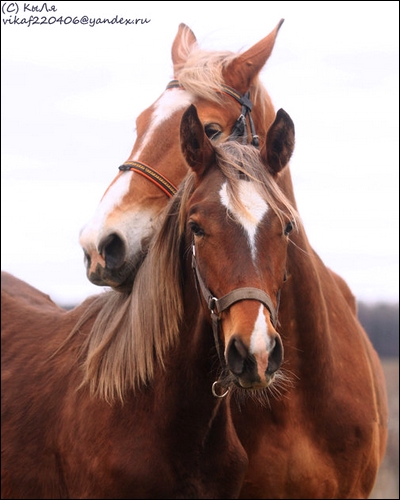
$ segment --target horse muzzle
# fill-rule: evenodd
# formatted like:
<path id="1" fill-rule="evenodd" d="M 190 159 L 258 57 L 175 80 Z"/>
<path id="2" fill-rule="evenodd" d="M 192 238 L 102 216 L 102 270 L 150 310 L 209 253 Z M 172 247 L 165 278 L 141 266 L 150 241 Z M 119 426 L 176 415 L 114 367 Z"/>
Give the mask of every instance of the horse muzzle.
<path id="1" fill-rule="evenodd" d="M 228 344 L 225 354 L 227 365 L 230 371 L 234 376 L 235 384 L 245 389 L 259 389 L 267 387 L 273 382 L 276 373 L 282 365 L 283 359 L 283 347 L 281 337 L 276 333 L 271 343 L 271 347 L 269 351 L 265 350 L 254 352 L 250 352 L 250 350 L 245 344 L 239 335 L 233 335 Z"/>

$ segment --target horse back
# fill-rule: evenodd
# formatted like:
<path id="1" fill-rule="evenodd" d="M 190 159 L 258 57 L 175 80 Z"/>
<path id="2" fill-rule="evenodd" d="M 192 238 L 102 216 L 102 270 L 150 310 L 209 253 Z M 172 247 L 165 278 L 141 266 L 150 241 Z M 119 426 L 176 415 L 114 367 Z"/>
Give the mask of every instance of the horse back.
<path id="1" fill-rule="evenodd" d="M 1 270 L 1 286 L 2 296 L 4 294 L 11 298 L 12 297 L 16 300 L 23 301 L 28 305 L 35 306 L 47 309 L 53 310 L 61 308 L 53 302 L 49 295 L 44 293 L 9 273 Z"/>

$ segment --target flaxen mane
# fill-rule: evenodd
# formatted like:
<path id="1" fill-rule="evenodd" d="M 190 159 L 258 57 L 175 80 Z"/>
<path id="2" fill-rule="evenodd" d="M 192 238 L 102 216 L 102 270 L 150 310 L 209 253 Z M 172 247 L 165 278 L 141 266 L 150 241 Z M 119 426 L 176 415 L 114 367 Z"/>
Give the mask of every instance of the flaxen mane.
<path id="1" fill-rule="evenodd" d="M 156 363 L 163 366 L 165 353 L 178 341 L 183 308 L 182 301 L 182 273 L 185 251 L 184 244 L 187 215 L 186 210 L 187 203 L 194 189 L 194 174 L 189 173 L 166 209 L 159 229 L 152 241 L 148 254 L 137 275 L 130 294 L 112 291 L 100 294 L 72 334 L 77 332 L 90 317 L 96 316 L 91 332 L 84 342 L 81 354 L 84 377 L 83 384 L 89 384 L 92 393 L 106 400 L 123 399 L 127 390 L 136 388 L 151 381 Z M 288 213 L 294 223 L 299 219 L 297 214 L 261 161 L 259 151 L 251 146 L 240 145 L 235 142 L 226 142 L 216 147 L 217 164 L 226 178 L 228 189 L 232 194 L 232 198 L 241 210 L 246 210 L 238 196 L 238 181 L 245 175 L 248 180 L 256 183 L 260 193 L 285 226 L 284 213 L 287 221 Z"/>
<path id="2" fill-rule="evenodd" d="M 221 95 L 223 91 L 224 78 L 223 74 L 225 70 L 238 54 L 230 51 L 216 51 L 212 52 L 199 48 L 197 43 L 191 45 L 187 43 L 187 34 L 186 41 L 181 58 L 186 59 L 185 63 L 176 68 L 176 73 L 174 76 L 184 88 L 195 96 L 213 102 L 220 103 Z M 257 76 L 250 86 L 249 89 L 252 102 L 259 102 L 259 112 L 265 113 L 266 107 L 273 108 L 272 102 L 265 88 Z"/>

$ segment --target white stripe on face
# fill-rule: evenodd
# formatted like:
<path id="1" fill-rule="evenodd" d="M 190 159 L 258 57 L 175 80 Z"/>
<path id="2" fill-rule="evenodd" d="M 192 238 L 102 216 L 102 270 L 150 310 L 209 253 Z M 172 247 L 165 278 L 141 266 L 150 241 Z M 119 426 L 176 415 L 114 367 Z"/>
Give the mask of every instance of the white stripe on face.
<path id="1" fill-rule="evenodd" d="M 251 335 L 250 346 L 250 353 L 256 357 L 259 374 L 264 374 L 268 366 L 268 353 L 272 352 L 273 345 L 269 336 L 268 335 L 268 327 L 264 313 L 264 306 L 260 304 L 260 306 L 257 318 L 255 322 L 253 331 Z"/>
<path id="2" fill-rule="evenodd" d="M 255 259 L 256 247 L 255 241 L 257 229 L 260 222 L 269 209 L 268 205 L 261 196 L 252 182 L 245 180 L 239 180 L 239 194 L 240 200 L 245 208 L 245 210 L 240 211 L 235 208 L 229 196 L 226 183 L 223 184 L 220 191 L 220 197 L 223 204 L 232 214 L 235 218 L 243 227 L 246 231 L 253 259 Z"/>
<path id="3" fill-rule="evenodd" d="M 253 354 L 264 352 L 269 352 L 272 346 L 271 341 L 268 335 L 268 331 L 266 319 L 263 311 L 264 307 L 261 303 L 258 315 L 254 325 L 254 328 L 251 336 L 250 347 L 250 352 Z"/>
<path id="4" fill-rule="evenodd" d="M 150 143 L 152 139 L 152 135 L 161 124 L 172 116 L 174 113 L 183 108 L 187 108 L 192 103 L 193 97 L 187 92 L 181 89 L 171 89 L 166 91 L 165 91 L 155 104 L 150 124 L 146 133 L 143 143 L 136 153 L 136 158 L 139 159 L 142 152 L 146 145 Z"/>
<path id="5" fill-rule="evenodd" d="M 84 242 L 91 242 L 97 247 L 101 237 L 101 230 L 104 226 L 109 214 L 113 212 L 128 191 L 132 174 L 132 172 L 126 172 L 121 176 L 116 179 L 116 180 L 108 189 L 101 200 L 93 217 L 82 230 L 80 237 L 80 240 L 84 246 Z"/>
<path id="6" fill-rule="evenodd" d="M 81 231 L 80 240 L 82 245 L 90 249 L 90 244 L 94 245 L 96 248 L 102 237 L 102 229 L 104 230 L 108 218 L 121 203 L 124 197 L 129 191 L 131 179 L 133 172 L 123 172 L 108 189 L 101 200 L 99 205 L 93 217 Z M 145 139 L 139 149 L 135 154 L 135 158 L 140 162 L 140 155 L 144 148 L 151 142 L 152 138 L 158 127 L 174 113 L 180 109 L 188 107 L 191 103 L 192 96 L 187 92 L 181 89 L 172 89 L 165 92 L 154 105 L 154 109 L 150 123 L 146 133 Z M 145 230 L 146 226 L 149 226 L 152 214 L 149 210 L 147 214 L 140 210 L 140 207 L 133 206 L 130 211 L 131 223 L 129 226 L 131 232 L 137 231 L 138 244 L 140 247 L 140 241 L 151 229 Z M 133 215 L 137 216 L 133 221 Z M 137 228 L 135 225 L 135 220 L 137 221 Z"/>
<path id="7" fill-rule="evenodd" d="M 129 244 L 130 255 L 129 258 L 134 267 L 141 257 L 143 249 L 142 246 L 143 239 L 151 235 L 154 229 L 154 213 L 149 209 L 140 209 L 140 207 L 135 207 L 131 210 L 117 213 L 117 217 L 109 219 L 109 216 L 116 208 L 129 188 L 129 181 L 133 173 L 125 171 L 124 175 L 119 177 L 109 188 L 100 203 L 93 218 L 89 222 L 81 231 L 79 239 L 81 245 L 89 254 L 93 251 L 100 252 L 99 246 L 105 236 L 115 233 L 120 236 L 125 235 L 126 240 Z"/>

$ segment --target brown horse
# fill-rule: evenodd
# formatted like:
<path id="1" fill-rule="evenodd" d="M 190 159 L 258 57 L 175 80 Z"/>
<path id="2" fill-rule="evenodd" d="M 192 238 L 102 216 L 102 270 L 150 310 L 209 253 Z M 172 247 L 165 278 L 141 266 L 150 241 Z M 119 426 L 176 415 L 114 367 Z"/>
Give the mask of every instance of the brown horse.
<path id="1" fill-rule="evenodd" d="M 84 251 L 88 279 L 95 284 L 112 286 L 119 289 L 130 288 L 134 276 L 144 257 L 159 214 L 186 174 L 188 169 L 179 145 L 179 126 L 183 112 L 191 103 L 195 104 L 207 135 L 216 143 L 221 142 L 234 135 L 244 143 L 263 144 L 267 131 L 275 118 L 275 111 L 270 98 L 258 75 L 272 52 L 276 37 L 283 20 L 282 19 L 270 34 L 242 54 L 234 54 L 230 52 L 207 52 L 199 48 L 194 34 L 187 26 L 181 24 L 172 46 L 172 55 L 174 78 L 154 104 L 140 114 L 136 122 L 137 138 L 130 156 L 105 193 L 93 218 L 81 232 L 80 241 Z M 282 176 L 286 191 L 291 191 L 289 171 Z"/>
<path id="2" fill-rule="evenodd" d="M 230 142 L 215 146 L 207 139 L 194 107 L 190 107 L 182 119 L 182 149 L 191 172 L 170 204 L 130 293 L 109 292 L 88 300 L 70 313 L 59 309 L 45 295 L 6 275 L 2 308 L 3 343 L 2 440 L 3 493 L 6 498 L 103 497 L 195 497 L 288 498 L 366 498 L 371 491 L 385 449 L 387 430 L 387 405 L 383 375 L 379 360 L 344 293 L 345 285 L 326 268 L 310 246 L 294 206 L 278 185 L 294 146 L 294 128 L 289 116 L 280 109 L 267 135 L 259 157 L 256 149 Z M 220 362 L 211 355 L 215 348 Z M 203 303 L 196 299 L 195 286 Z"/>
<path id="3" fill-rule="evenodd" d="M 269 397 L 268 405 L 261 405 L 258 397 L 232 406 L 237 432 L 248 453 L 250 465 L 241 494 L 243 498 L 367 497 L 372 488 L 378 467 L 384 453 L 386 437 L 387 404 L 383 376 L 379 360 L 356 317 L 355 299 L 344 280 L 322 264 L 311 248 L 304 232 L 300 230 L 289 249 L 288 262 L 289 278 L 281 294 L 280 321 L 285 342 L 286 366 L 292 373 L 293 388 L 286 387 L 279 399 Z M 204 52 L 198 48 L 194 34 L 182 24 L 171 48 L 175 79 L 155 103 L 140 115 L 137 121 L 137 139 L 129 159 L 105 195 L 94 218 L 81 233 L 81 242 L 85 251 L 89 279 L 98 284 L 107 284 L 122 289 L 132 280 L 145 252 L 147 241 L 160 208 L 174 192 L 174 184 L 179 185 L 188 168 L 179 152 L 177 127 L 185 104 L 195 102 L 206 133 L 214 142 L 225 141 L 231 135 L 255 143 L 253 136 L 258 133 L 261 146 L 275 114 L 270 100 L 258 77 L 259 73 L 272 51 L 281 22 L 270 35 L 242 54 Z M 275 181 L 296 209 L 289 167 L 277 163 Z M 244 97 L 250 97 L 253 104 L 250 115 L 250 106 Z M 271 149 L 269 163 L 274 163 Z M 246 117 L 245 128 L 241 116 Z"/>
<path id="4" fill-rule="evenodd" d="M 283 18 L 270 34 L 242 54 L 221 51 L 209 52 L 199 48 L 194 34 L 185 24 L 180 25 L 172 47 L 172 57 L 175 79 L 171 81 L 156 102 L 140 114 L 136 122 L 137 138 L 129 158 L 120 168 L 120 172 L 107 189 L 93 217 L 81 232 L 80 242 L 84 251 L 88 279 L 96 285 L 107 285 L 119 290 L 129 290 L 137 270 L 143 260 L 159 214 L 186 174 L 188 169 L 179 144 L 179 126 L 182 114 L 190 103 L 195 103 L 207 136 L 217 143 L 234 138 L 242 142 L 262 146 L 269 128 L 275 118 L 275 111 L 271 99 L 258 76 L 273 50 L 277 35 L 282 24 Z M 278 181 L 282 189 L 296 207 L 290 172 L 287 167 L 281 174 Z M 330 271 L 355 311 L 355 300 L 342 279 Z"/>
<path id="5" fill-rule="evenodd" d="M 168 206 L 129 294 L 111 291 L 89 299 L 71 311 L 60 309 L 46 295 L 4 272 L 2 281 L 2 498 L 238 498 L 248 465 L 247 456 L 232 424 L 229 388 L 234 384 L 243 392 L 266 388 L 276 380 L 285 383 L 280 369 L 283 358 L 282 340 L 276 330 L 278 318 L 278 294 L 284 275 L 289 232 L 296 225 L 297 215 L 266 169 L 267 151 L 231 142 L 215 147 L 205 135 L 195 107 L 191 106 L 184 115 L 181 124 L 182 150 L 191 171 Z M 269 132 L 269 144 L 280 145 L 279 161 L 284 162 L 293 147 L 293 129 L 290 118 L 282 111 Z"/>

